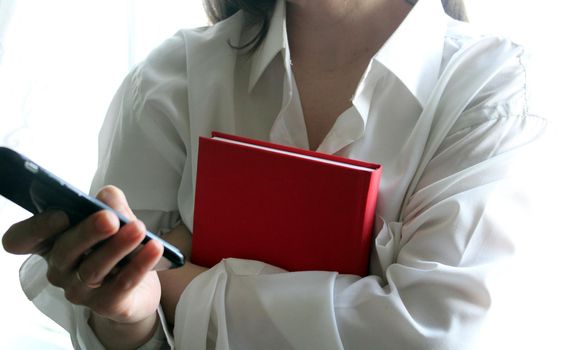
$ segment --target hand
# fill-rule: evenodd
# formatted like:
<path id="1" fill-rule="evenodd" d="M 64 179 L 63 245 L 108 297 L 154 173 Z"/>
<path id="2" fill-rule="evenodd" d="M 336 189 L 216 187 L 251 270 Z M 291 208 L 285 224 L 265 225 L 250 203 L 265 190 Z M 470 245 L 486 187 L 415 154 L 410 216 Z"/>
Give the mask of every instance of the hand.
<path id="1" fill-rule="evenodd" d="M 161 293 L 159 280 L 156 273 L 151 269 L 157 264 L 164 248 L 157 242 L 151 241 L 135 252 L 124 266 L 116 268 L 117 263 L 136 249 L 144 237 L 145 228 L 142 222 L 136 219 L 128 205 L 124 195 L 119 189 L 109 186 L 100 191 L 97 197 L 132 221 L 120 229 L 118 218 L 109 211 L 101 211 L 92 215 L 74 227 L 68 228 L 68 220 L 64 214 L 57 212 L 40 214 L 12 226 L 3 237 L 3 244 L 6 251 L 17 254 L 41 254 L 48 263 L 47 277 L 49 282 L 65 291 L 65 297 L 72 303 L 86 306 L 103 318 L 122 324 L 135 324 L 150 318 L 156 319 L 154 315 L 159 303 Z"/>

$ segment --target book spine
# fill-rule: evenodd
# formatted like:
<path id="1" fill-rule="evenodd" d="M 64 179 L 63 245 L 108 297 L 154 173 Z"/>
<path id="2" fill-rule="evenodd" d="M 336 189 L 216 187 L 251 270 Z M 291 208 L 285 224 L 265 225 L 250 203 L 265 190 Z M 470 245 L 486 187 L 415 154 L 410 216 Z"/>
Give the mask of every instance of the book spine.
<path id="1" fill-rule="evenodd" d="M 381 168 L 372 172 L 368 178 L 368 184 L 365 188 L 366 199 L 364 200 L 365 206 L 362 212 L 363 216 L 360 221 L 362 223 L 361 234 L 360 251 L 362 255 L 360 261 L 364 261 L 364 266 L 359 267 L 359 271 L 364 271 L 363 275 L 367 275 L 368 271 L 369 259 L 374 238 L 374 232 L 375 228 L 374 225 L 375 221 L 378 192 L 381 175 Z"/>

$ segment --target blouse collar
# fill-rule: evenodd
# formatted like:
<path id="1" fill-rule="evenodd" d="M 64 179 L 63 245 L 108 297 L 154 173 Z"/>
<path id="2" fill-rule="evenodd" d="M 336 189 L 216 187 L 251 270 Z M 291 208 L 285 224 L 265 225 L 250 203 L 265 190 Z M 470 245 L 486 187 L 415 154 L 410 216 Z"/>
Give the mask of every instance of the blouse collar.
<path id="1" fill-rule="evenodd" d="M 386 42 L 373 58 L 391 72 L 400 80 L 419 102 L 421 106 L 425 105 L 439 76 L 443 52 L 444 40 L 447 24 L 447 16 L 444 11 L 441 2 L 437 0 L 419 0 L 398 28 Z M 265 38 L 251 58 L 251 66 L 249 82 L 249 92 L 253 89 L 265 70 L 274 59 L 278 53 L 282 52 L 285 56 L 285 63 L 289 64 L 289 49 L 286 30 L 286 0 L 278 0 L 271 18 L 269 29 Z M 371 87 L 361 81 L 355 96 L 367 95 L 367 91 L 359 91 L 361 87 L 365 89 Z M 371 73 L 368 69 L 363 80 Z M 291 71 L 288 65 L 285 70 Z"/>
<path id="2" fill-rule="evenodd" d="M 383 65 L 396 76 L 397 76 L 423 107 L 425 105 L 438 79 L 443 55 L 444 41 L 447 25 L 447 16 L 439 0 L 419 0 L 398 28 L 375 55 L 374 59 Z"/>
<path id="3" fill-rule="evenodd" d="M 252 56 L 252 60 L 249 81 L 249 91 L 252 90 L 268 66 L 279 52 L 284 52 L 289 60 L 289 45 L 287 44 L 286 21 L 286 13 L 285 0 L 278 0 L 271 18 L 268 32 L 265 38 Z M 288 72 L 289 67 L 286 67 Z"/>

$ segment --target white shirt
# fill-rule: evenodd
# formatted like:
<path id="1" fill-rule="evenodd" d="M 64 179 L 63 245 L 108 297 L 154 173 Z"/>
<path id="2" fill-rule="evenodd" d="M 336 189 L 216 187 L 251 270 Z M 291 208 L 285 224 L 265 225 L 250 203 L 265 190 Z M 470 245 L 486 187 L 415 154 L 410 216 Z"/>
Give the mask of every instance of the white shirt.
<path id="1" fill-rule="evenodd" d="M 526 224 L 515 225 L 511 219 L 528 205 L 516 193 L 509 175 L 522 158 L 527 145 L 541 134 L 546 123 L 528 106 L 523 49 L 504 39 L 479 35 L 469 25 L 449 19 L 438 0 L 420 0 L 389 40 L 371 60 L 352 99 L 352 106 L 339 117 L 317 150 L 383 165 L 369 277 L 314 271 L 289 273 L 257 261 L 226 259 L 195 279 L 185 290 L 177 307 L 173 343 L 178 349 L 384 349 L 465 348 L 480 345 L 481 326 L 496 327 L 487 321 L 491 310 L 504 297 L 497 292 L 498 275 L 514 252 L 514 238 Z M 192 229 L 198 138 L 215 130 L 306 148 L 309 144 L 302 110 L 292 72 L 285 25 L 285 2 L 279 0 L 266 39 L 256 52 L 247 57 L 229 47 L 247 39 L 241 12 L 210 28 L 182 31 L 159 47 L 127 77 L 114 98 L 101 134 L 99 168 L 92 186 L 93 193 L 104 184 L 113 184 L 123 189 L 132 207 L 154 232 L 172 228 L 180 220 Z M 88 310 L 65 302 L 61 291 L 49 286 L 40 270 L 43 261 L 34 257 L 22 268 L 22 283 L 29 297 L 45 312 L 69 330 L 76 348 L 95 348 L 100 346 L 86 323 Z M 145 347 L 166 346 L 155 339 Z"/>

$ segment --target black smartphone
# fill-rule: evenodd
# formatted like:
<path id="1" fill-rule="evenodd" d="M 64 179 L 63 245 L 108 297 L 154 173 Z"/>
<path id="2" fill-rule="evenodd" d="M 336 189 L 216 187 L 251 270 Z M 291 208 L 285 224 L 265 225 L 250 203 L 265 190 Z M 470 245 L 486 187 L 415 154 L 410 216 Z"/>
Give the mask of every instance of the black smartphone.
<path id="1" fill-rule="evenodd" d="M 21 154 L 9 148 L 0 147 L 0 194 L 15 203 L 34 214 L 50 209 L 62 210 L 68 215 L 71 225 L 75 225 L 97 211 L 106 209 L 114 212 L 120 220 L 120 225 L 124 225 L 129 221 L 125 217 L 97 199 L 83 192 L 64 181 Z M 147 231 L 142 244 L 146 243 L 150 240 L 158 240 L 164 247 L 164 252 L 162 258 L 154 269 L 159 270 L 181 267 L 184 263 L 184 257 L 180 250 L 150 231 Z"/>

